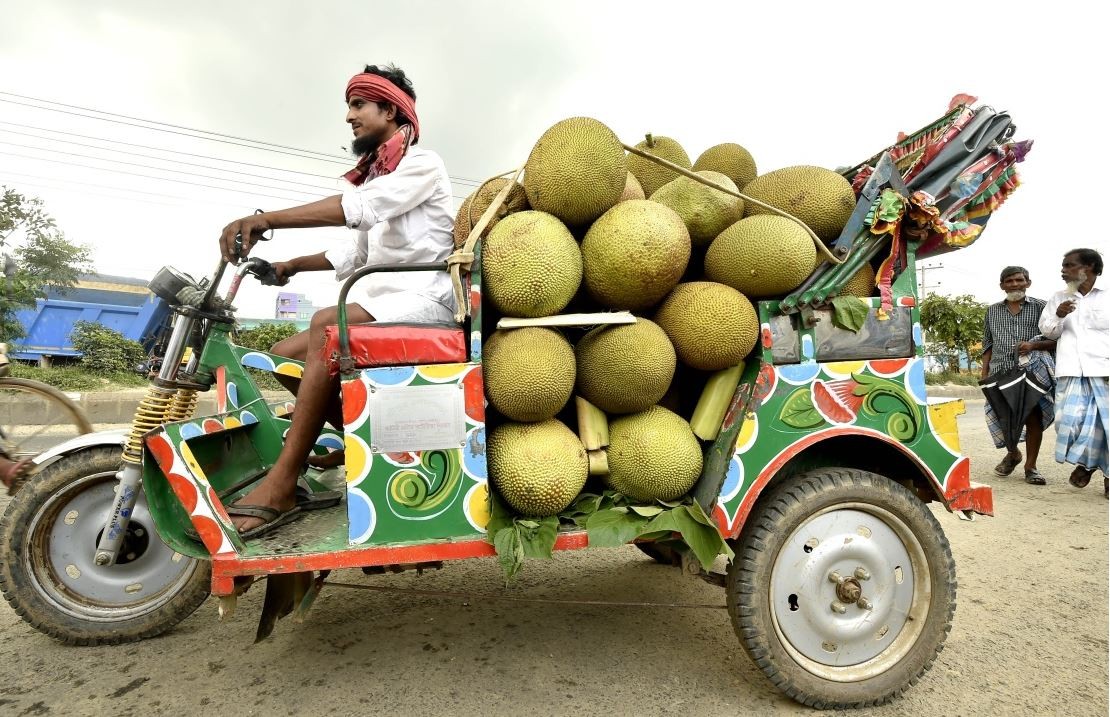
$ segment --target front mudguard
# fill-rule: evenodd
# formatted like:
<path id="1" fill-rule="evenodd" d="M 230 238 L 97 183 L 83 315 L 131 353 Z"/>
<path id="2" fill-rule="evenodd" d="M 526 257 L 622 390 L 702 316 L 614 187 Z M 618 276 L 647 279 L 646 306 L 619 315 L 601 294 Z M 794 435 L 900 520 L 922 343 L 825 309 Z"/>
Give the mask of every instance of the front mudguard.
<path id="1" fill-rule="evenodd" d="M 131 429 L 113 429 L 84 434 L 57 445 L 44 452 L 39 454 L 32 459 L 35 465 L 41 467 L 58 459 L 76 452 L 93 447 L 108 446 L 118 446 L 121 450 L 126 442 Z"/>

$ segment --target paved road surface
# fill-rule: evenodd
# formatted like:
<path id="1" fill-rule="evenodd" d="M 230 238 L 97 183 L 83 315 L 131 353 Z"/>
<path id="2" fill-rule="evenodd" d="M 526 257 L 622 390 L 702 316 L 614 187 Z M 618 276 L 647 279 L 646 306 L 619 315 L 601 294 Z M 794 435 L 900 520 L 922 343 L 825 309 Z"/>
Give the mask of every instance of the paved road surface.
<path id="1" fill-rule="evenodd" d="M 745 658 L 724 611 L 546 606 L 326 589 L 304 624 L 280 623 L 274 636 L 257 646 L 251 643 L 262 590 L 247 593 L 233 622 L 219 624 L 212 600 L 168 635 L 141 643 L 109 648 L 68 648 L 26 627 L 7 606 L 0 605 L 0 713 L 11 715 L 237 715 L 397 714 L 406 715 L 820 715 L 781 697 Z M 1107 715 L 1107 699 L 1107 505 L 1096 482 L 1082 492 L 1066 485 L 1067 472 L 1049 459 L 1040 463 L 1051 483 L 1041 488 L 987 474 L 998 458 L 982 425 L 981 402 L 969 402 L 969 414 L 960 419 L 965 451 L 972 455 L 974 479 L 995 484 L 997 517 L 968 523 L 945 513 L 939 517 L 953 545 L 959 576 L 959 601 L 952 633 L 934 668 L 898 702 L 857 715 Z M 563 553 L 549 563 L 530 563 L 512 595 L 663 602 L 722 603 L 723 591 L 650 562 L 632 547 Z M 454 563 L 438 573 L 370 578 L 354 570 L 340 576 L 347 581 L 449 591 L 503 592 L 492 559 Z"/>

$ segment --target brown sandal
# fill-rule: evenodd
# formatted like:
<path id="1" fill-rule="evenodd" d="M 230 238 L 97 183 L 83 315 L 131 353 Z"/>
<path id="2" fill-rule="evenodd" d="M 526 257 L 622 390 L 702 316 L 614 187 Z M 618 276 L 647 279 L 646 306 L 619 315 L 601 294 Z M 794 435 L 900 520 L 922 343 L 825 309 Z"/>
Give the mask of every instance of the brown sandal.
<path id="1" fill-rule="evenodd" d="M 1022 452 L 1018 451 L 1012 454 L 1008 453 L 994 469 L 995 475 L 1002 477 L 1009 476 L 1023 459 Z"/>
<path id="2" fill-rule="evenodd" d="M 1083 466 L 1077 465 L 1069 477 L 1069 483 L 1077 488 L 1085 488 L 1090 482 L 1094 469 L 1088 469 Z"/>

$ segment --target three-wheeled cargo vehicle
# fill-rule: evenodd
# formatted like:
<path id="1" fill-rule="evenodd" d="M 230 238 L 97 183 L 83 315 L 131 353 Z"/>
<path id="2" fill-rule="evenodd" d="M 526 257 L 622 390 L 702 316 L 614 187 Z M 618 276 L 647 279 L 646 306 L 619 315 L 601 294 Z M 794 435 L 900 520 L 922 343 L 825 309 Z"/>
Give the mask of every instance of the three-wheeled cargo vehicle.
<path id="1" fill-rule="evenodd" d="M 955 609 L 956 578 L 949 544 L 928 503 L 935 502 L 961 517 L 992 513 L 991 490 L 972 482 L 968 458 L 961 454 L 956 422 L 962 403 L 928 397 L 914 261 L 969 244 L 1017 183 L 1014 168 L 1029 146 L 1014 142 L 1008 115 L 956 101 L 944 117 L 843 173 L 858 193 L 857 211 L 830 250 L 840 263 L 827 262 L 789 296 L 758 302 L 760 338 L 743 369 L 715 439 L 702 442 L 705 467 L 685 500 L 696 503 L 734 554 L 725 574 L 709 573 L 677 533 L 637 544 L 646 554 L 724 587 L 729 613 L 743 648 L 778 688 L 803 703 L 819 706 L 873 705 L 902 693 L 931 665 L 944 643 Z M 200 283 L 167 267 L 150 284 L 173 305 L 175 318 L 164 361 L 128 431 L 82 436 L 39 458 L 44 466 L 10 504 L 0 524 L 0 586 L 12 607 L 33 627 L 64 642 L 83 645 L 119 643 L 161 634 L 193 612 L 211 593 L 225 615 L 252 580 L 268 579 L 264 635 L 280 614 L 307 608 L 332 571 L 343 568 L 402 569 L 497 554 L 486 533 L 494 497 L 486 460 L 487 413 L 483 387 L 483 296 L 480 261 L 473 239 L 451 263 L 371 267 L 352 276 L 342 288 L 340 307 L 353 283 L 373 271 L 454 271 L 467 309 L 461 325 L 349 325 L 342 311 L 325 352 L 341 375 L 344 430 L 323 430 L 316 451 L 346 450 L 343 467 L 305 474 L 311 491 L 342 489 L 342 500 L 253 540 L 242 540 L 225 510 L 273 466 L 289 426 L 293 402 L 268 403 L 255 380 L 257 370 L 298 377 L 301 363 L 235 345 L 233 301 L 244 275 L 267 276 L 268 265 L 257 258 L 243 261 L 222 298 L 218 292 L 227 265 Z M 866 261 L 879 266 L 877 295 L 866 299 L 853 327 L 835 316 L 838 290 Z M 563 521 L 553 542 L 557 551 L 589 548 L 589 531 Z M 196 418 L 197 392 L 215 391 L 217 413 Z M 574 319 L 583 325 L 606 323 L 606 314 Z M 194 357 L 183 370 L 179 358 L 189 347 Z"/>

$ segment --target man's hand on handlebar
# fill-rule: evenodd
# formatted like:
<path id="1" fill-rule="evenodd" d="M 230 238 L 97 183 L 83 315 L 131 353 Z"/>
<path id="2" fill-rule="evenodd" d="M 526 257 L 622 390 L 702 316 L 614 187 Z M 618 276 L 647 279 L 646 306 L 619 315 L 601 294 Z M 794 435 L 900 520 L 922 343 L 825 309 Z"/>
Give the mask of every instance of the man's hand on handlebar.
<path id="1" fill-rule="evenodd" d="M 234 264 L 247 257 L 250 251 L 257 242 L 267 238 L 262 235 L 271 229 L 268 216 L 263 213 L 256 213 L 231 222 L 222 231 L 220 241 L 221 254 L 224 260 Z"/>
<path id="2" fill-rule="evenodd" d="M 288 280 L 299 272 L 294 260 L 289 261 L 273 262 L 272 265 L 276 278 L 280 285 L 284 285 Z"/>

